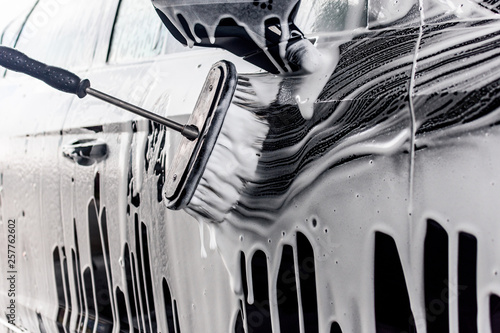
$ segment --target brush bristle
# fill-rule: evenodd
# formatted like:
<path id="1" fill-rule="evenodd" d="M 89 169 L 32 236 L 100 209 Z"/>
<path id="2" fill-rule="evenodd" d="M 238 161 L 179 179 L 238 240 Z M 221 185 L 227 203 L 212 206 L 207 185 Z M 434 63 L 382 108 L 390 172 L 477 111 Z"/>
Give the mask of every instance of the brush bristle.
<path id="1" fill-rule="evenodd" d="M 245 76 L 241 74 L 238 78 L 235 94 L 233 100 L 233 104 L 240 106 L 250 111 L 256 111 L 260 109 L 265 109 L 277 99 L 282 78 L 273 75 L 265 74 L 253 74 Z"/>
<path id="2" fill-rule="evenodd" d="M 233 103 L 227 113 L 216 143 L 197 188 L 186 210 L 192 215 L 196 217 L 202 216 L 215 222 L 220 222 L 224 220 L 224 216 L 230 212 L 237 204 L 243 188 L 254 179 L 264 139 L 266 138 L 269 128 L 268 123 L 249 109 L 244 109 Z"/>

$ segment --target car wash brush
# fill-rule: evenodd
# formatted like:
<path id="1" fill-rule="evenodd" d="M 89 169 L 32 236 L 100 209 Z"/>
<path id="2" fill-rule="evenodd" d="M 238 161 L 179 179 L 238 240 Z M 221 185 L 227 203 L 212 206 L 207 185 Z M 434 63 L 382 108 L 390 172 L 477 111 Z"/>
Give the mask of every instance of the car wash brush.
<path id="1" fill-rule="evenodd" d="M 226 61 L 220 61 L 211 67 L 194 109 L 187 124 L 181 124 L 91 88 L 89 79 L 82 80 L 76 75 L 66 70 L 41 63 L 12 48 L 0 46 L 0 65 L 10 70 L 17 71 L 38 79 L 61 91 L 74 94 L 81 98 L 90 95 L 177 131 L 183 136 L 168 172 L 164 189 L 165 204 L 171 209 L 185 209 L 193 215 L 207 218 L 213 221 L 222 221 L 224 216 L 238 201 L 240 192 L 255 171 L 263 142 L 268 130 L 268 124 L 255 113 L 231 104 L 238 84 L 244 87 L 239 89 L 250 97 L 248 82 L 239 80 L 234 65 Z"/>

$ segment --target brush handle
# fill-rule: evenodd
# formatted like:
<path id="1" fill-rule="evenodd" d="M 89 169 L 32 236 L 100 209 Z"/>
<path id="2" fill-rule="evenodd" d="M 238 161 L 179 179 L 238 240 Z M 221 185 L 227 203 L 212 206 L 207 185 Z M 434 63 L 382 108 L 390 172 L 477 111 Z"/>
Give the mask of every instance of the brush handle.
<path id="1" fill-rule="evenodd" d="M 74 94 L 81 98 L 85 97 L 87 93 L 86 90 L 90 85 L 89 79 L 82 80 L 75 74 L 61 68 L 50 66 L 30 58 L 23 53 L 11 48 L 3 46 L 0 46 L 0 65 L 10 70 L 23 73 L 40 80 L 52 87 L 61 91 Z"/>
<path id="2" fill-rule="evenodd" d="M 76 75 L 64 69 L 47 65 L 35 60 L 16 50 L 5 46 L 0 46 L 0 65 L 10 70 L 23 73 L 43 81 L 50 86 L 61 91 L 74 94 L 81 98 L 85 97 L 88 94 L 126 110 L 142 116 L 148 119 L 164 125 L 169 128 L 180 132 L 183 136 L 192 141 L 198 138 L 199 134 L 198 127 L 191 125 L 184 125 L 163 117 L 111 96 L 94 89 L 90 88 L 90 81 L 86 79 L 82 80 Z"/>

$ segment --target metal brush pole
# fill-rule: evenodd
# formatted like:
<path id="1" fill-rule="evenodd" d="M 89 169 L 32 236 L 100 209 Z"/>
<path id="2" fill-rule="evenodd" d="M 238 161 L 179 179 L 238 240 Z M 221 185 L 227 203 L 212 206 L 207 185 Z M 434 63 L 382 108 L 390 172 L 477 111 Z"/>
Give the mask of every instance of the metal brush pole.
<path id="1" fill-rule="evenodd" d="M 192 125 L 184 125 L 176 122 L 167 118 L 162 117 L 156 114 L 109 95 L 89 87 L 85 89 L 88 94 L 106 102 L 141 116 L 145 118 L 163 125 L 182 134 L 182 135 L 190 140 L 194 140 L 198 137 L 199 133 L 198 129 Z"/>

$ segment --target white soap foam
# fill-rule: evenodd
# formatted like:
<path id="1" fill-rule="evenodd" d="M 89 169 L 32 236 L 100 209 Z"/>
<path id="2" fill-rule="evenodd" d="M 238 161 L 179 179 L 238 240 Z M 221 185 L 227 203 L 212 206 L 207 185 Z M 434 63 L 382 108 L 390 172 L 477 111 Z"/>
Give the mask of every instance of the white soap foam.
<path id="1" fill-rule="evenodd" d="M 307 40 L 303 40 L 294 44 L 290 47 L 291 51 L 299 53 L 296 55 L 300 60 L 300 65 L 302 69 L 299 83 L 294 88 L 292 93 L 304 119 L 311 119 L 314 113 L 314 104 L 337 65 L 339 60 L 339 47 L 338 43 L 331 44 L 321 52 Z M 300 47 L 300 51 L 294 49 Z"/>

